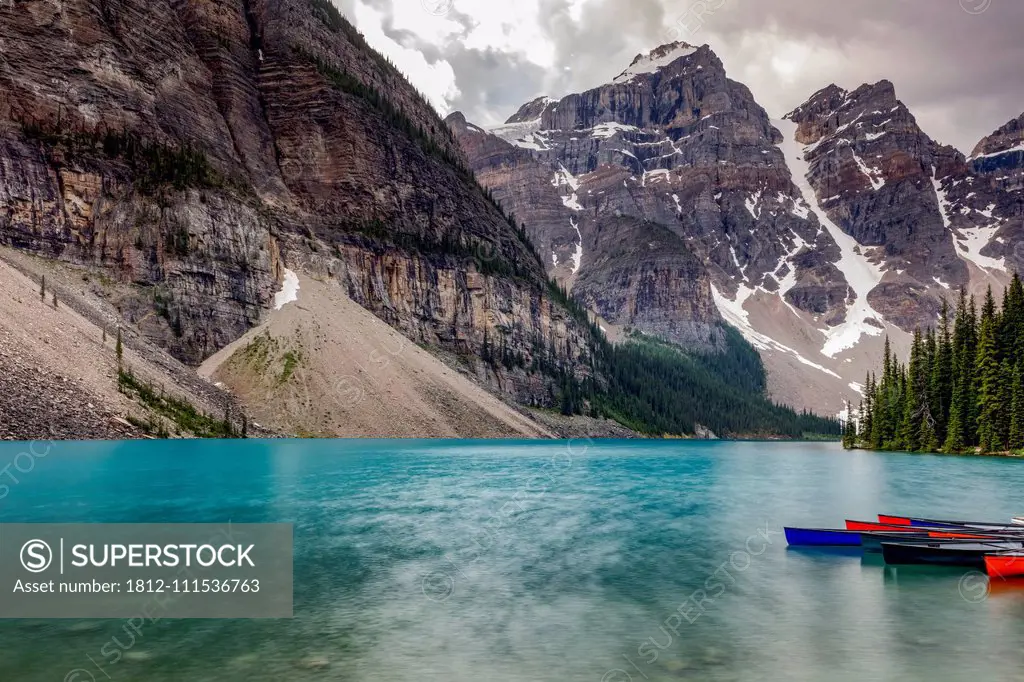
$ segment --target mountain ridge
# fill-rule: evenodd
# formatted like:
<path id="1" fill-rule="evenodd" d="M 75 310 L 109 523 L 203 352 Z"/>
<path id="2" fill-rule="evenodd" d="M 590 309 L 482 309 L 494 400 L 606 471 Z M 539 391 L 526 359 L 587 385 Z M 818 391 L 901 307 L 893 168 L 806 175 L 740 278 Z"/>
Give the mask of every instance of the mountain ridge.
<path id="1" fill-rule="evenodd" d="M 71 0 L 31 14 L 0 5 L 1 89 L 8 95 L 0 106 L 0 243 L 86 284 L 83 292 L 145 346 L 164 349 L 191 368 L 227 347 L 222 383 L 275 433 L 350 435 L 343 422 L 363 423 L 376 402 L 436 401 L 403 415 L 425 425 L 423 435 L 551 434 L 535 410 L 557 410 L 574 422 L 557 431 L 609 432 L 602 418 L 628 412 L 629 424 L 656 436 L 659 423 L 697 430 L 693 416 L 713 403 L 730 407 L 713 421 L 725 435 L 743 435 L 742 429 L 799 437 L 806 429 L 836 432 L 835 422 L 793 412 L 729 383 L 729 366 L 674 346 L 651 352 L 638 342 L 612 349 L 579 302 L 551 278 L 526 229 L 473 175 L 454 133 L 393 65 L 372 49 L 329 0 L 118 0 L 97 6 L 87 0 Z M 687 309 L 689 319 L 649 315 L 651 328 L 743 355 L 754 352 L 719 322 L 706 278 L 692 285 L 701 263 L 685 246 L 666 264 L 658 253 L 639 253 L 625 265 L 627 295 Z M 115 385 L 149 416 L 135 420 L 152 436 L 170 435 L 170 415 L 203 427 L 192 433 L 236 434 L 231 400 L 221 422 L 153 386 L 178 377 L 141 376 L 117 352 Z M 330 356 L 392 337 L 377 320 L 419 347 L 400 361 L 372 351 L 368 362 L 389 366 L 393 374 L 331 361 Z M 420 350 L 442 359 L 463 377 L 406 378 L 429 389 L 408 394 L 366 382 L 435 365 Z M 348 345 L 345 325 L 322 325 L 304 306 L 302 290 L 329 315 L 344 317 L 357 304 L 377 318 L 347 315 L 371 336 Z M 707 400 L 665 417 L 659 381 L 670 376 L 678 385 L 662 387 L 689 401 L 687 378 L 698 380 Z M 580 185 L 564 165 L 552 187 L 551 201 L 581 218 Z M 474 429 L 457 417 L 474 413 L 479 385 L 513 406 L 513 415 L 498 407 Z M 574 274 L 605 245 L 586 252 L 576 218 L 564 225 L 577 237 L 564 262 Z M 613 373 L 619 361 L 652 369 L 643 387 Z M 629 229 L 661 230 L 633 219 Z M 560 114 L 541 100 L 542 117 Z M 493 137 L 498 155 L 509 152 Z"/>
<path id="2" fill-rule="evenodd" d="M 631 217 L 668 228 L 703 263 L 702 272 L 679 273 L 698 281 L 705 277 L 717 312 L 700 320 L 706 324 L 724 317 L 773 360 L 768 362 L 776 392 L 807 406 L 826 402 L 839 412 L 839 393 L 857 392 L 873 346 L 888 332 L 900 348 L 914 328 L 935 322 L 942 299 L 961 286 L 978 293 L 987 284 L 1003 285 L 1020 256 L 1020 203 L 995 184 L 1013 184 L 1006 168 L 980 192 L 981 176 L 963 153 L 929 139 L 886 78 L 849 91 L 830 83 L 786 115 L 796 129 L 783 137 L 746 87 L 727 78 L 723 64 L 709 47 L 671 43 L 637 56 L 631 66 L 604 85 L 555 100 L 544 96 L 524 104 L 504 125 L 485 130 L 456 113 L 448 118 L 479 180 L 521 218 L 541 251 L 552 255 L 547 269 L 604 320 L 690 344 L 701 339 L 671 335 L 681 322 L 701 316 L 681 308 L 665 310 L 654 297 L 608 295 L 628 279 L 619 268 L 603 278 L 588 261 L 588 254 L 601 255 L 603 226 Z M 987 147 L 1014 171 L 1017 128 L 1011 123 L 993 133 Z M 781 376 L 795 370 L 806 377 L 808 367 L 816 385 L 808 392 Z M 799 190 L 793 167 L 808 162 L 807 192 Z M 637 311 L 640 307 L 667 321 L 659 328 Z M 642 265 L 635 276 L 641 282 L 650 266 Z M 749 235 L 736 231 L 750 217 Z M 662 159 L 679 156 L 683 169 Z M 759 164 L 744 149 L 765 157 Z M 573 257 L 582 248 L 582 267 Z"/>

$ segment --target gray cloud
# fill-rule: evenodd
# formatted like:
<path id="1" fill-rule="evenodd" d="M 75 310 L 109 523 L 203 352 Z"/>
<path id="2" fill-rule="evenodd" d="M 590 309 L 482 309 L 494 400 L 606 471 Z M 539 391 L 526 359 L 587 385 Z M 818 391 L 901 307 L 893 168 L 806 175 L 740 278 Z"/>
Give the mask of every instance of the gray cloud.
<path id="1" fill-rule="evenodd" d="M 452 65 L 462 95 L 451 104 L 477 121 L 503 120 L 524 102 L 541 93 L 557 97 L 608 82 L 636 56 L 673 39 L 709 44 L 723 60 L 731 77 L 747 84 L 772 116 L 781 116 L 831 81 L 849 89 L 885 78 L 895 82 L 898 96 L 911 108 L 928 135 L 969 153 L 979 139 L 1024 111 L 1024 42 L 1019 37 L 1024 21 L 1024 2 L 1001 0 L 710 0 L 588 0 L 578 21 L 571 19 L 569 0 L 541 0 L 540 23 L 557 56 L 557 69 L 544 70 L 514 54 L 466 49 L 456 38 L 443 45 L 425 44 L 412 33 L 392 32 L 391 36 L 402 45 L 420 50 L 429 61 L 444 60 Z M 458 12 L 457 0 L 450 17 L 470 29 L 474 19 Z M 392 0 L 370 0 L 386 12 L 392 11 Z M 785 63 L 794 68 L 788 77 Z"/>
<path id="2" fill-rule="evenodd" d="M 457 49 L 447 54 L 446 58 L 456 74 L 460 95 L 451 102 L 453 110 L 468 112 L 471 119 L 482 121 L 505 120 L 523 104 L 542 94 L 538 88 L 545 76 L 544 69 L 522 58 L 493 50 L 477 50 Z"/>

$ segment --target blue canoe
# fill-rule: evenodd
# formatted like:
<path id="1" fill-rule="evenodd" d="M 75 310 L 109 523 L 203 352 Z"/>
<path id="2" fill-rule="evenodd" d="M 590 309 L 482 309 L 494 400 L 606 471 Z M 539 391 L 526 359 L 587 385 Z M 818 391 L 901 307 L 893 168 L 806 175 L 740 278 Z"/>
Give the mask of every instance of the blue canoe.
<path id="1" fill-rule="evenodd" d="M 840 547 L 861 546 L 861 533 L 857 531 L 830 529 L 817 529 L 784 527 L 784 531 L 787 542 L 790 546 L 835 546 Z"/>

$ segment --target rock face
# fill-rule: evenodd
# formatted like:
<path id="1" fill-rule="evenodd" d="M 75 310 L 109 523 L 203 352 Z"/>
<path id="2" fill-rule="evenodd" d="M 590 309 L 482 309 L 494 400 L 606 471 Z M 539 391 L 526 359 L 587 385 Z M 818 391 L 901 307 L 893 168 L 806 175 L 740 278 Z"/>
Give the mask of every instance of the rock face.
<path id="1" fill-rule="evenodd" d="M 977 294 L 990 284 L 1001 285 L 1011 270 L 1024 267 L 1020 185 L 1024 180 L 1024 132 L 1019 118 L 980 143 L 971 158 L 926 136 L 887 80 L 846 91 L 832 84 L 781 120 L 771 122 L 745 86 L 729 79 L 720 60 L 708 47 L 674 43 L 640 56 L 608 84 L 556 100 L 544 97 L 526 103 L 504 125 L 485 130 L 454 113 L 448 120 L 477 177 L 525 226 L 550 272 L 605 320 L 701 348 L 713 347 L 722 319 L 738 327 L 765 356 L 776 397 L 802 406 L 840 410 L 845 397 L 853 400 L 884 333 L 891 335 L 898 349 L 915 327 L 933 325 L 942 302 L 962 286 Z"/>
<path id="2" fill-rule="evenodd" d="M 1021 241 L 1020 198 L 1015 190 L 1024 156 L 1019 149 L 1023 136 L 1018 119 L 979 143 L 969 161 L 956 149 L 935 142 L 920 129 L 888 80 L 848 92 L 833 85 L 820 91 L 786 117 L 798 125 L 796 135 L 810 168 L 809 180 L 826 214 L 860 245 L 884 275 L 868 296 L 871 304 L 885 319 L 906 330 L 932 325 L 942 298 L 949 298 L 951 290 L 966 287 L 977 293 L 982 285 L 1003 280 L 1008 271 L 1020 268 L 1024 254 L 1014 247 Z"/>
<path id="3" fill-rule="evenodd" d="M 887 319 L 905 329 L 932 324 L 939 307 L 937 289 L 962 287 L 968 283 L 968 268 L 958 256 L 951 233 L 942 216 L 934 184 L 942 170 L 958 163 L 949 150 L 933 142 L 918 126 L 911 112 L 897 99 L 893 85 L 886 80 L 848 92 L 833 85 L 822 90 L 786 117 L 797 124 L 797 140 L 805 146 L 804 159 L 810 166 L 809 181 L 828 217 L 857 242 L 886 276 L 867 296 L 872 306 Z"/>
<path id="4" fill-rule="evenodd" d="M 573 287 L 573 293 L 608 321 L 657 334 L 691 347 L 714 347 L 722 321 L 713 300 L 713 288 L 733 295 L 742 288 L 780 292 L 793 306 L 817 314 L 840 318 L 849 288 L 832 263 L 838 256 L 836 244 L 812 216 L 793 184 L 780 149 L 781 137 L 746 87 L 727 78 L 722 63 L 710 49 L 675 42 L 640 56 L 609 84 L 555 101 L 544 97 L 524 105 L 505 125 L 486 132 L 456 113 L 448 119 L 481 182 L 524 223 L 553 275 Z"/>
<path id="5" fill-rule="evenodd" d="M 256 324 L 271 301 L 285 262 L 334 278 L 351 297 L 418 342 L 478 358 L 488 343 L 516 360 L 499 370 L 475 362 L 480 377 L 524 402 L 546 402 L 549 379 L 527 367 L 585 372 L 591 351 L 589 330 L 552 298 L 544 270 L 525 240 L 475 182 L 449 129 L 392 65 L 371 49 L 328 0 L 67 0 L 59 4 L 37 0 L 0 7 L 0 243 L 100 270 L 114 281 L 135 285 L 117 302 L 126 320 L 194 365 Z"/>
<path id="6" fill-rule="evenodd" d="M 997 188 L 1016 192 L 1024 190 L 1024 113 L 979 142 L 974 149 L 968 161 L 970 168 L 975 175 L 985 177 Z"/>

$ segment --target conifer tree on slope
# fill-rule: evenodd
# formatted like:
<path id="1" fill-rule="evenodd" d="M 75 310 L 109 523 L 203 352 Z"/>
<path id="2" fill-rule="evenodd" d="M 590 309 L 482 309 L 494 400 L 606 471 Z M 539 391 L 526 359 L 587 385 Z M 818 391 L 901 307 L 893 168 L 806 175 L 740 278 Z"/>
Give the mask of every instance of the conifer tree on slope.
<path id="1" fill-rule="evenodd" d="M 998 359 L 997 338 L 998 328 L 991 288 L 989 288 L 983 305 L 977 349 L 976 363 L 978 443 L 983 453 L 1001 449 L 998 424 L 1002 393 L 1001 382 L 1001 365 Z"/>

